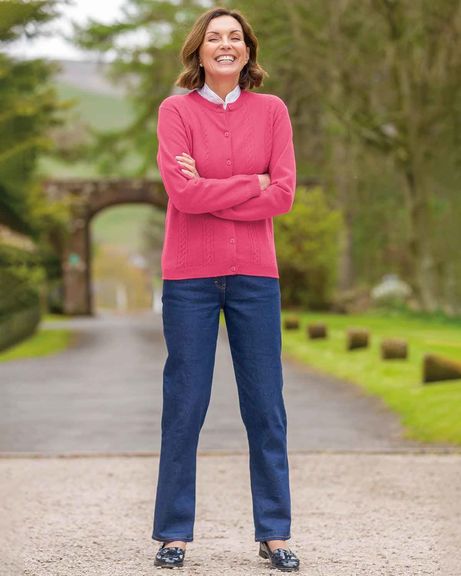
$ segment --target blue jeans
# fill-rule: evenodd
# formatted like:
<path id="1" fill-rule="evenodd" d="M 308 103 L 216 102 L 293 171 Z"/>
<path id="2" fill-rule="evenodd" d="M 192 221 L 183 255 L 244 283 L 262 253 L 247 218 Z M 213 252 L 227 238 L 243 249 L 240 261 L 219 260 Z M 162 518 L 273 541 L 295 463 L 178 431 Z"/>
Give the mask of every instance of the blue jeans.
<path id="1" fill-rule="evenodd" d="M 163 281 L 162 310 L 164 336 L 168 353 L 163 373 L 163 407 L 161 424 L 162 436 L 152 538 L 162 542 L 171 540 L 192 541 L 195 514 L 196 457 L 200 431 L 204 422 L 210 399 L 221 307 L 224 312 L 238 390 L 240 411 L 246 429 L 249 445 L 250 474 L 254 524 L 256 541 L 290 538 L 291 515 L 287 442 L 287 420 L 282 392 L 283 382 L 281 351 L 280 287 L 278 278 L 246 275 L 224 276 Z"/>

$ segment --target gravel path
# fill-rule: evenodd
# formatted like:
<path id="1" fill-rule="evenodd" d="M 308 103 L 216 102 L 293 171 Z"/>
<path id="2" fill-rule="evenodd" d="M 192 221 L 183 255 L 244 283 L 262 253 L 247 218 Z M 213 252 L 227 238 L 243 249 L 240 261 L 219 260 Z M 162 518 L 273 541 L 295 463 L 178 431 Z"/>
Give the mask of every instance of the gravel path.
<path id="1" fill-rule="evenodd" d="M 45 453 L 94 452 L 157 452 L 160 448 L 160 432 L 163 367 L 166 357 L 160 314 L 149 313 L 129 316 L 104 316 L 51 323 L 50 327 L 69 326 L 76 334 L 74 346 L 55 356 L 0 363 L 0 452 L 40 452 Z M 378 399 L 367 395 L 358 388 L 331 377 L 320 375 L 296 362 L 284 359 L 284 394 L 288 418 L 288 442 L 290 450 L 358 450 L 398 451 L 424 446 L 418 442 L 403 440 L 401 427 L 396 416 Z M 211 401 L 200 439 L 199 449 L 207 451 L 247 450 L 248 444 L 238 405 L 238 397 L 226 329 L 222 325 L 219 336 Z"/>
<path id="2" fill-rule="evenodd" d="M 292 453 L 289 458 L 293 517 L 291 546 L 302 562 L 300 574 L 316 576 L 459 576 L 461 563 L 461 473 L 461 454 L 425 454 Z M 154 555 L 160 544 L 151 540 L 152 513 L 158 457 L 114 457 L 60 458 L 0 458 L 0 491 L 5 497 L 0 505 L 0 522 L 4 523 L 0 552 L 2 560 L 0 574 L 6 576 L 143 576 L 167 572 L 153 565 Z M 185 567 L 179 570 L 185 575 L 252 575 L 281 574 L 259 557 L 253 531 L 247 455 L 217 455 L 199 456 L 197 472 L 197 510 L 193 542 L 188 544 Z"/>

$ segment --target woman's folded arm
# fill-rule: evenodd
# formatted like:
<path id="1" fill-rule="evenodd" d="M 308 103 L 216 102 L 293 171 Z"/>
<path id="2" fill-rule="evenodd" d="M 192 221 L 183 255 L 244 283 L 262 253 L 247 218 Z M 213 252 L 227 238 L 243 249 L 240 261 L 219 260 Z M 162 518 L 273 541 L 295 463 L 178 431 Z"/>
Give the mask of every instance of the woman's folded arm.
<path id="1" fill-rule="evenodd" d="M 294 201 L 296 182 L 296 165 L 291 122 L 287 107 L 281 100 L 275 115 L 272 139 L 272 148 L 269 166 L 269 173 L 271 181 L 270 185 L 257 196 L 237 205 L 220 210 L 210 212 L 216 216 L 224 219 L 237 220 L 257 220 L 276 216 L 290 211 Z"/>
<path id="2" fill-rule="evenodd" d="M 157 127 L 158 144 L 157 163 L 161 177 L 168 195 L 173 204 L 179 211 L 193 214 L 208 213 L 227 209 L 261 195 L 261 189 L 257 174 L 250 174 L 234 175 L 224 179 L 212 178 L 190 178 L 183 174 L 176 158 L 184 152 L 190 154 L 189 144 L 186 135 L 186 129 L 179 113 L 173 108 L 161 105 L 158 112 Z"/>

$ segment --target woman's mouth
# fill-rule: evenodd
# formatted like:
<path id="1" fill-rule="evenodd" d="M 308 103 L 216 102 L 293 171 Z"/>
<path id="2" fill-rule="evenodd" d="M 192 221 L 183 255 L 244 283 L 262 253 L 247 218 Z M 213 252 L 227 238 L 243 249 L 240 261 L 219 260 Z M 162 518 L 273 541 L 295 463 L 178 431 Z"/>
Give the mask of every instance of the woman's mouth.
<path id="1" fill-rule="evenodd" d="M 215 60 L 219 63 L 217 64 L 226 65 L 230 65 L 234 63 L 237 58 L 234 56 L 228 55 L 230 56 L 218 56 Z"/>

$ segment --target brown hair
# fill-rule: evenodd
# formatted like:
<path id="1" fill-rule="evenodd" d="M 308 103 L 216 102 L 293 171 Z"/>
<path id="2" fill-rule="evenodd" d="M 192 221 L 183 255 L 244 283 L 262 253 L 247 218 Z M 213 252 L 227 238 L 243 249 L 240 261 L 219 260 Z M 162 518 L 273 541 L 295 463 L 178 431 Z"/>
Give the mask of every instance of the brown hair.
<path id="1" fill-rule="evenodd" d="M 249 23 L 240 11 L 232 10 L 222 7 L 215 7 L 205 12 L 197 18 L 182 47 L 180 55 L 184 68 L 175 81 L 175 85 L 191 90 L 203 87 L 205 80 L 205 70 L 199 66 L 199 49 L 204 39 L 206 30 L 210 21 L 217 17 L 225 15 L 232 16 L 241 24 L 246 46 L 250 48 L 248 61 L 240 72 L 239 83 L 241 89 L 262 86 L 264 76 L 270 76 L 257 62 L 258 41 Z"/>

